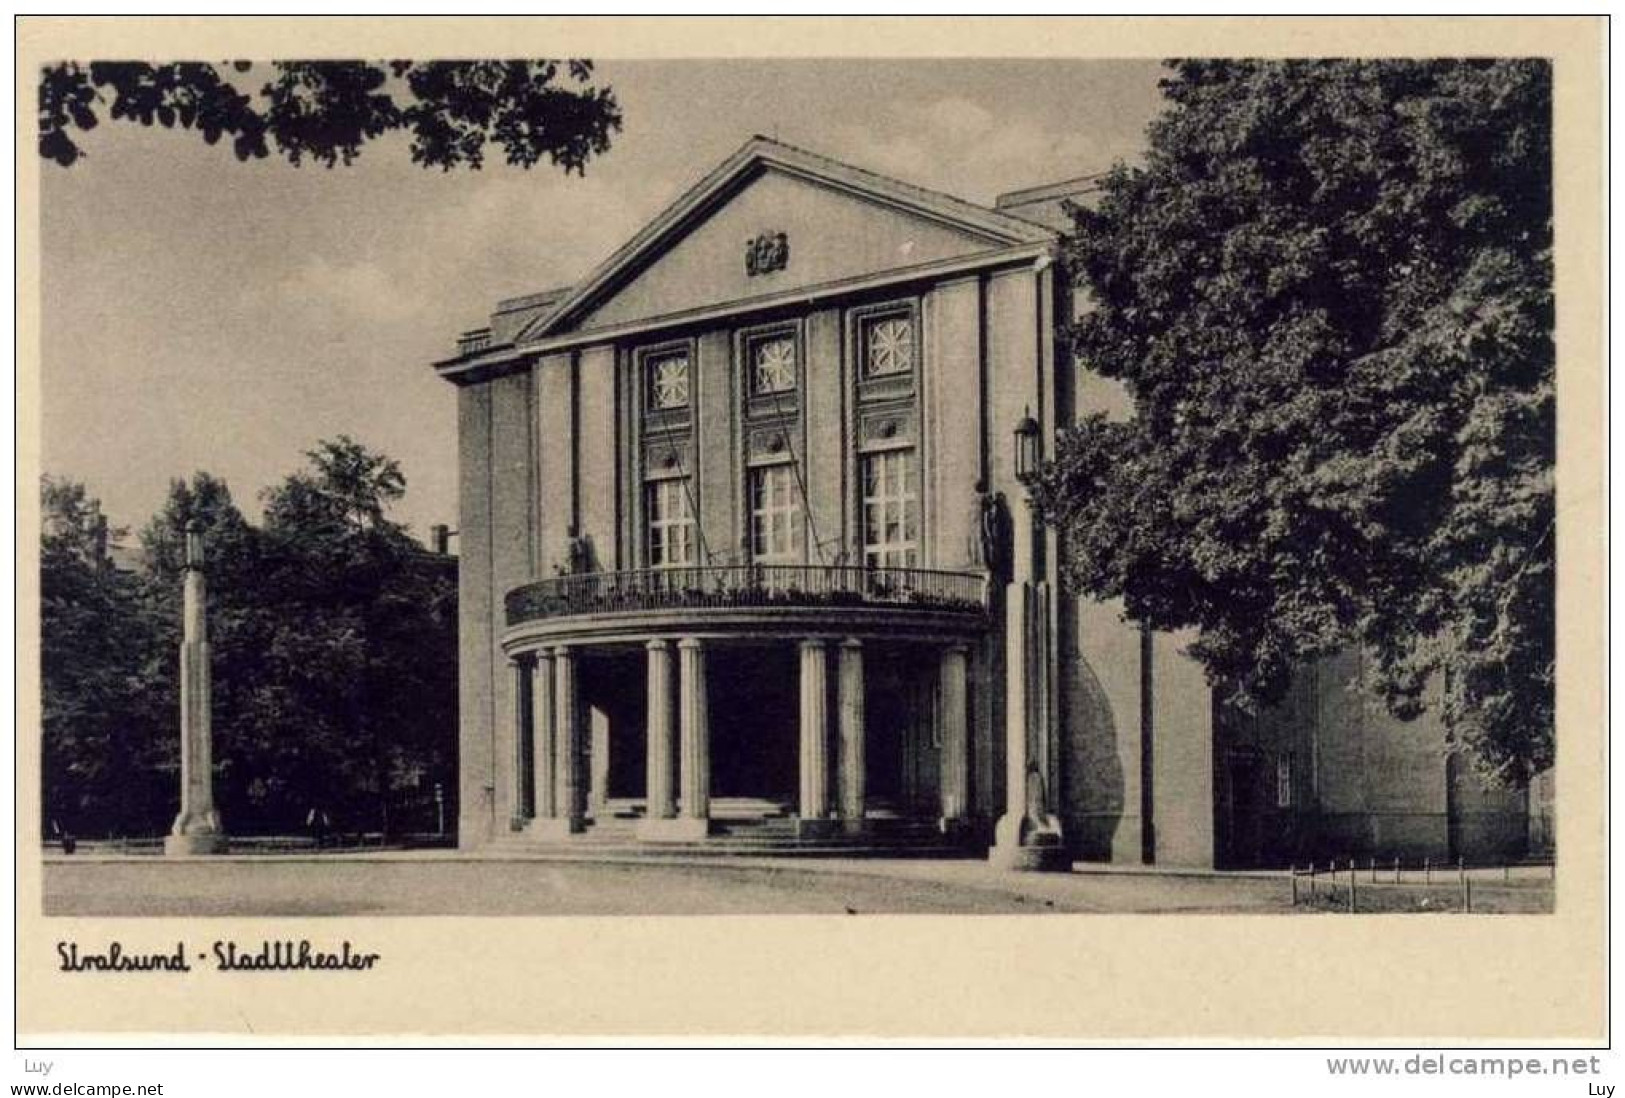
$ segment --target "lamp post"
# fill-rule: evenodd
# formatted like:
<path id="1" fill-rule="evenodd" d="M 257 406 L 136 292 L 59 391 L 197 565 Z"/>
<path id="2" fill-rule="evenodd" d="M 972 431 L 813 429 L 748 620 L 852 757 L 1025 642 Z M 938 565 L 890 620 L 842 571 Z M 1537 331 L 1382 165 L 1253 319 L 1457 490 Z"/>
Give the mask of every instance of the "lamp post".
<path id="1" fill-rule="evenodd" d="M 1042 462 L 1042 428 L 1027 410 L 1014 429 L 1014 472 L 1020 488 L 1012 510 L 1012 547 L 1011 578 L 1006 590 L 1005 644 L 1006 810 L 995 827 L 995 842 L 989 853 L 989 862 L 1001 868 L 1023 870 L 1060 870 L 1069 866 L 1058 820 L 1050 808 L 1053 658 L 1054 647 L 1050 621 L 1051 587 L 1038 571 L 1031 488 Z"/>

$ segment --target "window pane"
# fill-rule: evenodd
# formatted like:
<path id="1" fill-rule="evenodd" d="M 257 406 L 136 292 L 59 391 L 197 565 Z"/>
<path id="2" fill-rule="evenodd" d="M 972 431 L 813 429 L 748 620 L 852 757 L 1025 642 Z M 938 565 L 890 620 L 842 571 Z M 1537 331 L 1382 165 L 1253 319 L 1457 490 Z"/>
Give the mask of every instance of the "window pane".
<path id="1" fill-rule="evenodd" d="M 795 347 L 792 339 L 784 337 L 763 341 L 754 345 L 752 356 L 752 391 L 758 394 L 784 392 L 795 388 Z"/>
<path id="2" fill-rule="evenodd" d="M 871 321 L 866 330 L 866 372 L 868 376 L 878 376 L 910 372 L 913 365 L 913 336 L 911 321 L 903 316 Z"/>
<path id="3" fill-rule="evenodd" d="M 686 407 L 689 401 L 689 360 L 687 355 L 679 353 L 654 359 L 648 364 L 650 405 L 656 409 L 664 409 Z"/>
<path id="4" fill-rule="evenodd" d="M 862 510 L 864 532 L 865 560 L 871 567 L 892 568 L 912 567 L 916 558 L 917 504 L 913 490 L 913 451 L 900 450 L 868 455 L 863 460 L 864 496 Z"/>
<path id="5" fill-rule="evenodd" d="M 751 546 L 754 559 L 787 562 L 799 559 L 799 531 L 801 512 L 799 495 L 793 481 L 794 471 L 790 465 L 776 465 L 750 470 L 751 524 Z"/>
<path id="6" fill-rule="evenodd" d="M 692 563 L 692 518 L 685 478 L 655 482 L 649 487 L 647 523 L 649 564 L 653 567 L 677 566 Z"/>

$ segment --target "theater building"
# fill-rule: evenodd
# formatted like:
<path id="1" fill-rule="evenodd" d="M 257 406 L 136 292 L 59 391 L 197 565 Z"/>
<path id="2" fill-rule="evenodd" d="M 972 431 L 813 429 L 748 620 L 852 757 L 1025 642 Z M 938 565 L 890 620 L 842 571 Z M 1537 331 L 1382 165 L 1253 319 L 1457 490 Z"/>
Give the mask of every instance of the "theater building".
<path id="1" fill-rule="evenodd" d="M 1226 718 L 1178 637 L 1154 635 L 1060 589 L 1054 537 L 1031 524 L 1022 479 L 1079 413 L 1123 400 L 1056 349 L 1057 320 L 1072 314 L 1058 205 L 1076 186 L 1020 191 L 988 209 L 757 136 L 695 185 L 578 284 L 503 302 L 435 368 L 457 386 L 460 478 L 460 843 L 463 848 L 667 844 L 671 847 L 988 853 L 1000 865 L 1052 865 L 1079 858 L 1186 865 L 1262 864 L 1299 855 L 1326 835 L 1346 853 L 1392 844 L 1447 853 L 1461 777 L 1446 772 L 1441 737 L 1385 730 L 1318 701 L 1245 720 Z M 1521 825 L 1515 798 L 1487 809 L 1514 834 Z M 1304 687 L 1316 699 L 1351 688 L 1330 673 Z"/>

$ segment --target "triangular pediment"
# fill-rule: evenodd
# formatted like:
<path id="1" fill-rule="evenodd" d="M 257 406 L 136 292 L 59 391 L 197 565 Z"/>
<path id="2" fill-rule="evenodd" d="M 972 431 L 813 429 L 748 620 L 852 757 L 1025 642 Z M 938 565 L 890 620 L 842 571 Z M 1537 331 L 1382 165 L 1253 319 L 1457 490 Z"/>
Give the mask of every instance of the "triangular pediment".
<path id="1" fill-rule="evenodd" d="M 526 342 L 558 334 L 608 328 L 962 258 L 1056 239 L 1050 230 L 973 204 L 904 184 L 758 137 L 665 211 L 546 315 L 529 324 L 518 341 Z"/>

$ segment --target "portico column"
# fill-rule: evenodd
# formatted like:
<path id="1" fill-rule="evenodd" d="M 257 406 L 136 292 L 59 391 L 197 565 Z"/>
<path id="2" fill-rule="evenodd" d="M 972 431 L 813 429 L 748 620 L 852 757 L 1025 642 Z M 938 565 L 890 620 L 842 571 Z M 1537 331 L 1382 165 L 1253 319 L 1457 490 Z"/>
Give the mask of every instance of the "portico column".
<path id="1" fill-rule="evenodd" d="M 649 643 L 649 748 L 648 752 L 649 814 L 638 826 L 639 838 L 649 841 L 693 841 L 705 838 L 709 831 L 710 784 L 709 731 L 705 653 L 701 640 L 690 637 L 678 641 L 678 696 L 677 701 L 679 790 L 680 804 L 674 808 L 670 801 L 670 752 L 669 659 L 665 642 Z M 657 769 L 657 758 L 666 759 Z M 656 796 L 663 789 L 664 797 Z"/>
<path id="2" fill-rule="evenodd" d="M 701 642 L 694 638 L 683 638 L 678 644 L 679 655 L 680 753 L 681 809 L 683 817 L 691 820 L 708 818 L 710 790 L 709 727 L 705 651 Z"/>
<path id="3" fill-rule="evenodd" d="M 512 749 L 510 781 L 510 828 L 520 830 L 532 814 L 533 807 L 526 796 L 527 788 L 531 778 L 531 760 L 529 746 L 531 735 L 530 691 L 529 678 L 532 673 L 532 665 L 526 656 L 517 656 L 509 660 L 510 676 L 510 695 L 512 699 Z"/>
<path id="4" fill-rule="evenodd" d="M 862 643 L 853 637 L 841 642 L 838 659 L 838 774 L 840 815 L 850 828 L 856 826 L 864 819 L 866 803 L 865 778 L 865 694 Z"/>
<path id="5" fill-rule="evenodd" d="M 554 659 L 550 651 L 540 649 L 535 655 L 535 664 L 530 676 L 532 756 L 535 819 L 551 819 L 557 816 L 554 757 L 555 747 Z"/>
<path id="6" fill-rule="evenodd" d="M 584 809 L 585 789 L 582 775 L 580 713 L 574 652 L 567 645 L 554 648 L 555 694 L 556 808 L 558 817 L 568 822 L 568 831 L 580 830 Z"/>
<path id="7" fill-rule="evenodd" d="M 939 708 L 941 751 L 941 816 L 945 828 L 962 822 L 968 813 L 968 764 L 967 707 L 968 649 L 961 645 L 955 645 L 942 650 L 939 668 Z"/>
<path id="8" fill-rule="evenodd" d="M 647 710 L 646 817 L 650 819 L 670 819 L 676 814 L 673 784 L 673 715 L 671 692 L 671 660 L 669 643 L 664 640 L 651 640 L 647 645 Z"/>
<path id="9" fill-rule="evenodd" d="M 826 645 L 823 640 L 808 638 L 800 643 L 800 736 L 798 817 L 803 830 L 817 830 L 820 825 L 812 822 L 826 820 L 829 813 L 828 731 L 828 687 Z"/>
<path id="10" fill-rule="evenodd" d="M 590 750 L 589 781 L 590 795 L 589 799 L 590 813 L 595 819 L 607 815 L 609 795 L 610 743 L 611 719 L 609 712 L 595 704 L 589 707 Z"/>

